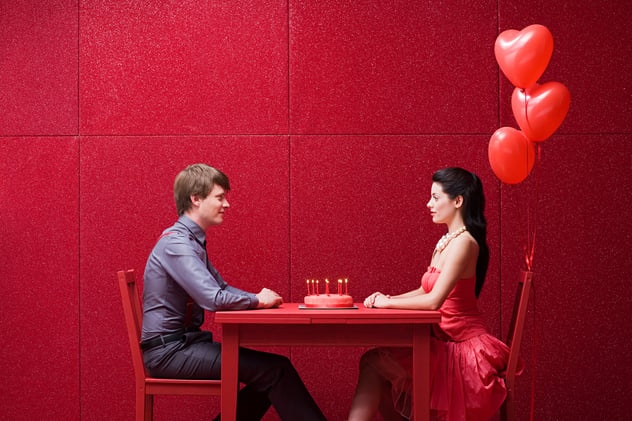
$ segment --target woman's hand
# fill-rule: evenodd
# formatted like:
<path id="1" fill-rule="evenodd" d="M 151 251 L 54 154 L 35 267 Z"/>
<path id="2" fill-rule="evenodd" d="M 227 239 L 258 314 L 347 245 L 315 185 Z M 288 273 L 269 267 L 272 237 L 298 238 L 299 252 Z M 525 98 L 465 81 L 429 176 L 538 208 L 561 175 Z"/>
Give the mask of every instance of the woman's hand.
<path id="1" fill-rule="evenodd" d="M 386 295 L 379 292 L 375 292 L 365 299 L 364 306 L 368 308 L 382 308 L 386 307 L 389 299 L 390 299 L 390 295 Z"/>

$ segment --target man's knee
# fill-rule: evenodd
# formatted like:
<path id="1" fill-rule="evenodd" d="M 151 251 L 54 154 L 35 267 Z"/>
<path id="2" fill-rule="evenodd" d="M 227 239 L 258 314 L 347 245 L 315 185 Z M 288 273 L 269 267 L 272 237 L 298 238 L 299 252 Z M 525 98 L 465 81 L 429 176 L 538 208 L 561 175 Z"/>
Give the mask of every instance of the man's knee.
<path id="1" fill-rule="evenodd" d="M 280 373 L 286 373 L 290 371 L 296 371 L 292 363 L 289 358 L 283 355 L 275 354 L 271 354 L 271 361 L 270 366 Z"/>
<path id="2" fill-rule="evenodd" d="M 253 351 L 255 352 L 247 351 L 248 357 L 241 362 L 240 371 L 241 380 L 248 385 L 250 383 L 258 385 L 260 391 L 262 386 L 267 388 L 279 382 L 283 377 L 296 372 L 289 358 L 285 356 L 272 353 Z"/>

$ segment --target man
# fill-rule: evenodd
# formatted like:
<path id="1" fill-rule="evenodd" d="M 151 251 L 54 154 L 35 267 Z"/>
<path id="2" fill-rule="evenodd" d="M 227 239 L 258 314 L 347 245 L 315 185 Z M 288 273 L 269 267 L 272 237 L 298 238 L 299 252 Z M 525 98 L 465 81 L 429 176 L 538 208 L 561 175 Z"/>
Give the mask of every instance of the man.
<path id="1" fill-rule="evenodd" d="M 150 254 L 144 274 L 142 346 L 145 364 L 151 376 L 171 378 L 219 379 L 221 370 L 221 344 L 213 341 L 211 332 L 200 331 L 204 319 L 204 311 L 237 310 L 278 307 L 283 299 L 274 291 L 264 288 L 257 294 L 246 292 L 228 285 L 209 261 L 206 250 L 206 231 L 212 226 L 221 224 L 229 205 L 225 196 L 230 189 L 228 178 L 221 172 L 203 163 L 189 166 L 177 175 L 174 185 L 174 194 L 179 220 L 171 227 L 164 231 Z M 238 374 L 239 380 L 246 385 L 238 394 L 237 420 L 260 420 L 272 404 L 282 420 L 326 420 L 310 395 L 290 361 L 285 356 L 240 348 Z"/>

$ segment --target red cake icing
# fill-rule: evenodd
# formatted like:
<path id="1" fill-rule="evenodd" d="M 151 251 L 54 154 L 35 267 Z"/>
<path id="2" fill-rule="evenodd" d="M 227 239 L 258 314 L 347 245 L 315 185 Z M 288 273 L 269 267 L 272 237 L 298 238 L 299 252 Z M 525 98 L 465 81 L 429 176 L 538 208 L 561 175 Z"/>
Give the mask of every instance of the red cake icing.
<path id="1" fill-rule="evenodd" d="M 349 295 L 329 294 L 325 294 L 321 295 L 310 295 L 304 297 L 304 302 L 306 307 L 321 308 L 330 308 L 349 307 L 353 307 L 353 298 Z"/>

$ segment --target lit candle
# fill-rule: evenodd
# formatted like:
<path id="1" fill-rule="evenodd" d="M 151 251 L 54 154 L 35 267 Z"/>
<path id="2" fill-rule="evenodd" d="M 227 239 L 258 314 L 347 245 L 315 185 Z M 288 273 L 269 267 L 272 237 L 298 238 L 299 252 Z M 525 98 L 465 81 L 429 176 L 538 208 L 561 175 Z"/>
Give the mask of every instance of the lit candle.
<path id="1" fill-rule="evenodd" d="M 342 279 L 338 279 L 338 295 L 342 295 Z"/>
<path id="2" fill-rule="evenodd" d="M 348 280 L 346 277 L 344 281 L 345 285 L 345 295 L 348 295 L 348 288 L 347 283 L 348 285 Z"/>
<path id="3" fill-rule="evenodd" d="M 319 280 L 316 280 L 316 295 L 319 295 Z"/>
<path id="4" fill-rule="evenodd" d="M 326 285 L 326 295 L 329 295 L 329 282 L 327 278 L 325 279 Z"/>

